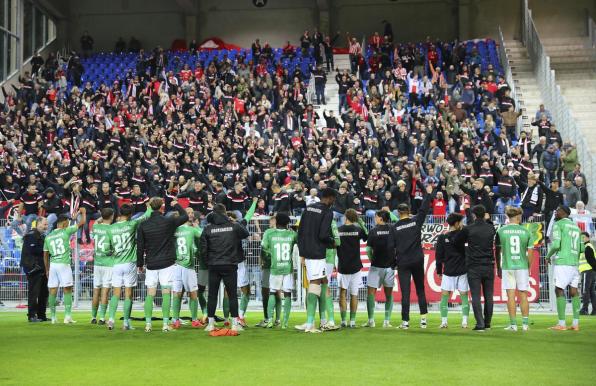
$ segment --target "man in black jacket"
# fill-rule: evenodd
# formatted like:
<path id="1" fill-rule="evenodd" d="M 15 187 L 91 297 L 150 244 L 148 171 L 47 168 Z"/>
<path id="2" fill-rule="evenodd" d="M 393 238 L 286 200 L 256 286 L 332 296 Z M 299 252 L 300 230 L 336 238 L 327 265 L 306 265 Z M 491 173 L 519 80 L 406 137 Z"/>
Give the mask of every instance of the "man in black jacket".
<path id="1" fill-rule="evenodd" d="M 485 207 L 481 205 L 477 205 L 472 208 L 472 213 L 475 217 L 468 216 L 468 224 L 456 237 L 455 242 L 460 247 L 465 246 L 465 253 L 468 281 L 472 298 L 472 302 L 476 325 L 474 330 L 482 332 L 490 328 L 493 311 L 494 269 L 495 265 L 494 248 L 495 229 L 493 224 L 485 220 L 485 216 L 487 215 Z M 484 313 L 481 301 L 481 295 L 483 295 L 485 300 Z M 497 258 L 497 269 L 500 273 L 499 261 Z"/>
<path id="2" fill-rule="evenodd" d="M 147 287 L 147 294 L 145 301 L 146 332 L 151 332 L 152 328 L 151 323 L 154 297 L 159 283 L 161 285 L 163 300 L 162 306 L 163 320 L 163 326 L 162 331 L 166 332 L 172 330 L 169 325 L 170 303 L 170 291 L 172 284 L 176 259 L 175 240 L 174 236 L 176 228 L 188 221 L 188 216 L 185 210 L 175 200 L 171 203 L 180 215 L 176 217 L 165 217 L 162 213 L 163 199 L 155 197 L 149 202 L 153 211 L 150 218 L 140 224 L 137 233 L 137 266 L 140 272 L 146 267 L 146 276 L 145 283 Z"/>
<path id="3" fill-rule="evenodd" d="M 47 220 L 41 216 L 36 221 L 36 227 L 31 229 L 23 238 L 23 243 L 21 255 L 21 265 L 27 276 L 28 286 L 28 318 L 29 322 L 36 322 L 47 321 L 46 314 L 46 308 L 48 297 L 47 276 L 46 278 L 44 267 L 43 253 L 44 235 L 47 230 L 48 224 Z"/>
<path id="4" fill-rule="evenodd" d="M 339 303 L 342 322 L 341 327 L 347 327 L 346 317 L 347 311 L 347 292 L 350 291 L 350 327 L 355 327 L 356 312 L 358 305 L 358 291 L 362 283 L 361 274 L 361 270 L 363 266 L 361 261 L 360 242 L 367 240 L 367 230 L 362 219 L 359 218 L 357 212 L 353 209 L 349 209 L 345 211 L 345 225 L 340 226 L 338 229 L 340 240 L 340 244 L 337 249 L 338 265 L 338 271 L 341 276 L 339 281 L 340 293 Z"/>
<path id="5" fill-rule="evenodd" d="M 241 247 L 241 241 L 249 236 L 248 230 L 240 222 L 233 222 L 227 217 L 225 205 L 216 204 L 212 213 L 207 218 L 208 224 L 203 231 L 200 241 L 200 249 L 203 260 L 207 263 L 209 274 L 208 291 L 208 325 L 205 330 L 209 332 L 215 330 L 215 313 L 219 288 L 222 279 L 229 297 L 230 311 L 233 318 L 232 330 L 237 331 L 242 331 L 238 318 L 237 277 L 237 266 L 241 252 L 237 249 Z"/>
<path id="6" fill-rule="evenodd" d="M 400 328 L 405 329 L 409 329 L 409 320 L 411 280 L 414 280 L 415 287 L 421 316 L 420 327 L 427 328 L 427 322 L 426 315 L 428 311 L 425 293 L 424 256 L 422 249 L 421 238 L 421 230 L 430 207 L 430 203 L 436 192 L 432 185 L 426 185 L 426 193 L 416 216 L 410 216 L 410 206 L 406 204 L 400 204 L 398 207 L 399 219 L 395 225 L 396 235 L 396 261 L 398 270 L 399 286 L 402 293 L 402 298 L 401 303 L 402 309 L 401 313 L 402 321 Z"/>
<path id="7" fill-rule="evenodd" d="M 469 307 L 468 295 L 469 287 L 467 277 L 467 271 L 465 261 L 465 250 L 455 243 L 456 238 L 463 228 L 463 216 L 459 213 L 451 213 L 447 218 L 447 222 L 449 226 L 449 232 L 439 235 L 436 242 L 436 270 L 437 274 L 441 279 L 441 289 L 442 293 L 440 306 L 441 320 L 440 328 L 447 328 L 449 298 L 455 290 L 459 291 L 462 307 L 462 328 L 467 328 L 468 323 Z"/>
<path id="8" fill-rule="evenodd" d="M 306 324 L 295 327 L 308 333 L 316 333 L 321 331 L 314 328 L 314 320 L 317 302 L 326 306 L 327 283 L 326 249 L 335 247 L 331 226 L 333 219 L 333 212 L 331 208 L 336 198 L 336 191 L 330 188 L 326 188 L 322 191 L 320 201 L 307 207 L 301 217 L 298 232 L 298 247 L 302 262 L 306 269 L 307 278 L 309 282 L 307 298 L 307 319 Z"/>

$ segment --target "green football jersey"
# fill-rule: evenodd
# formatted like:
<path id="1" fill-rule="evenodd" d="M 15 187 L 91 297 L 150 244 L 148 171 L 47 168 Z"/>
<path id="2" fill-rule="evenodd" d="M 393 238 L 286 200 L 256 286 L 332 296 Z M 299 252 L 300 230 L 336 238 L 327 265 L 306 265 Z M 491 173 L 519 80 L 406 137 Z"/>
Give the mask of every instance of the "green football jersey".
<path id="1" fill-rule="evenodd" d="M 109 267 L 113 266 L 113 260 L 111 243 L 110 230 L 111 225 L 107 224 L 99 223 L 95 223 L 93 227 L 92 233 L 92 237 L 94 241 L 94 265 L 99 266 Z"/>
<path id="2" fill-rule="evenodd" d="M 51 263 L 67 264 L 71 264 L 71 253 L 70 240 L 71 236 L 77 232 L 78 228 L 77 226 L 70 226 L 68 227 L 54 230 L 45 238 L 43 250 L 49 252 L 50 260 Z"/>
<path id="3" fill-rule="evenodd" d="M 500 228 L 497 232 L 498 238 L 498 243 L 501 248 L 501 266 L 503 270 L 512 270 L 529 269 L 527 250 L 532 247 L 531 242 L 531 234 L 524 226 L 517 224 L 510 224 Z"/>
<path id="4" fill-rule="evenodd" d="M 182 267 L 194 269 L 196 257 L 199 250 L 199 242 L 202 232 L 200 228 L 184 224 L 178 227 L 175 233 L 176 243 L 176 254 L 177 258 L 176 263 Z"/>
<path id="5" fill-rule="evenodd" d="M 333 220 L 331 225 L 333 237 L 335 242 L 335 247 L 333 248 L 327 248 L 326 251 L 326 263 L 331 264 L 335 264 L 336 250 L 336 248 L 340 245 L 341 241 L 338 230 L 337 224 L 335 220 Z"/>
<path id="6" fill-rule="evenodd" d="M 577 225 L 570 218 L 567 218 L 556 221 L 553 228 L 551 250 L 549 251 L 549 255 L 556 253 L 557 257 L 553 261 L 554 265 L 579 266 L 579 261 L 580 253 L 584 251 L 584 245 L 581 239 L 581 231 Z"/>
<path id="7" fill-rule="evenodd" d="M 262 247 L 263 251 L 270 256 L 271 260 L 270 274 L 275 275 L 282 275 L 291 274 L 293 269 L 292 258 L 293 248 L 297 241 L 297 234 L 293 230 L 285 229 L 269 229 L 263 234 Z"/>
<path id="8" fill-rule="evenodd" d="M 146 212 L 140 217 L 134 220 L 122 221 L 114 223 L 110 226 L 110 241 L 113 251 L 114 265 L 126 263 L 136 262 L 137 247 L 136 238 L 137 229 L 139 224 L 150 216 L 152 209 L 148 208 Z"/>

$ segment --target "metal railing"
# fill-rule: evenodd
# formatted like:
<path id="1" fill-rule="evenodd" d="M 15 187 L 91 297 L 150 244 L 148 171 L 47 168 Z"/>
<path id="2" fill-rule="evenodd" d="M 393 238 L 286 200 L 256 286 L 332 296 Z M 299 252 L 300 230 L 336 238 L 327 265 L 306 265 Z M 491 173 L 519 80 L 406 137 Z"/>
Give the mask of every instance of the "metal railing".
<path id="1" fill-rule="evenodd" d="M 573 116 L 569 107 L 562 94 L 560 87 L 556 83 L 555 71 L 551 68 L 550 59 L 545 50 L 532 17 L 531 11 L 528 7 L 528 0 L 522 0 L 522 41 L 528 52 L 532 64 L 538 87 L 541 93 L 546 108 L 550 110 L 553 120 L 562 136 L 563 140 L 573 143 L 577 148 L 579 162 L 582 166 L 582 172 L 586 175 L 590 197 L 596 197 L 596 183 L 591 181 L 596 181 L 596 157 L 591 152 L 585 136 L 582 132 Z"/>
<path id="2" fill-rule="evenodd" d="M 587 16 L 587 25 L 589 41 L 588 44 L 589 44 L 589 48 L 596 48 L 596 23 L 591 16 Z"/>

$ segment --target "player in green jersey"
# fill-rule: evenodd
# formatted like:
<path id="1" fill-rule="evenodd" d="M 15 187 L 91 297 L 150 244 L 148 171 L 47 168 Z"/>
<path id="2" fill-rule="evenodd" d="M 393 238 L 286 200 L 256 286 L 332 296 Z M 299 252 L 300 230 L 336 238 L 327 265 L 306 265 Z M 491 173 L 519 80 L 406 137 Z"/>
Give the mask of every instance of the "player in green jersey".
<path id="1" fill-rule="evenodd" d="M 115 316 L 121 295 L 121 288 L 125 286 L 124 315 L 123 331 L 132 329 L 130 322 L 130 316 L 132 308 L 132 292 L 137 283 L 137 269 L 136 265 L 137 253 L 137 247 L 136 238 L 138 225 L 144 220 L 148 218 L 152 212 L 149 201 L 147 204 L 147 211 L 139 218 L 132 220 L 133 208 L 130 204 L 124 204 L 120 209 L 120 215 L 117 222 L 112 224 L 110 228 L 110 241 L 113 251 L 112 290 L 112 296 L 109 303 L 109 312 L 108 329 L 112 330 L 114 327 Z"/>
<path id="2" fill-rule="evenodd" d="M 271 263 L 270 256 L 261 249 L 260 257 L 259 257 L 261 269 L 261 291 L 263 310 L 264 319 L 255 325 L 255 327 L 267 327 L 269 320 L 273 318 L 274 315 L 268 315 L 268 303 L 270 292 L 270 271 Z M 280 325 L 281 310 L 282 304 L 276 296 L 275 313 L 275 325 Z M 275 216 L 269 216 L 269 226 L 265 233 L 269 230 L 274 230 L 276 226 Z"/>
<path id="3" fill-rule="evenodd" d="M 329 285 L 336 263 L 337 251 L 337 247 L 340 246 L 341 241 L 338 230 L 337 223 L 334 219 L 331 225 L 334 242 L 334 248 L 326 248 L 326 266 L 327 284 L 322 284 L 321 288 L 322 292 L 324 291 L 325 296 L 320 296 L 324 301 L 319 301 L 319 310 L 321 325 L 320 327 L 322 331 L 331 331 L 339 329 L 339 326 L 336 326 L 334 316 L 334 308 L 333 299 Z"/>
<path id="4" fill-rule="evenodd" d="M 280 299 L 283 307 L 282 329 L 287 329 L 291 307 L 291 299 L 293 287 L 293 251 L 297 241 L 297 233 L 287 228 L 290 223 L 290 217 L 285 213 L 277 213 L 275 217 L 276 227 L 268 229 L 264 234 L 261 245 L 263 251 L 269 258 L 271 262 L 270 269 L 270 295 L 268 299 L 268 320 L 266 328 L 272 328 L 274 325 L 272 316 L 276 305 L 276 298 Z"/>
<path id="5" fill-rule="evenodd" d="M 72 296 L 73 276 L 71 266 L 71 253 L 70 240 L 72 235 L 85 224 L 86 218 L 85 208 L 80 208 L 76 215 L 80 214 L 79 222 L 73 226 L 68 226 L 69 220 L 68 216 L 64 215 L 59 216 L 56 223 L 56 229 L 49 233 L 44 240 L 44 264 L 48 281 L 49 297 L 48 301 L 51 313 L 51 321 L 53 325 L 57 322 L 56 313 L 56 302 L 57 292 L 59 287 L 63 287 L 65 311 L 64 324 L 70 324 L 75 323 L 72 318 L 71 312 L 72 306 Z"/>
<path id="6" fill-rule="evenodd" d="M 565 318 L 565 310 L 566 306 L 565 289 L 570 286 L 570 294 L 572 298 L 573 321 L 570 330 L 579 331 L 579 321 L 580 299 L 578 290 L 579 278 L 579 258 L 581 253 L 584 252 L 584 245 L 581 239 L 581 231 L 577 225 L 569 218 L 571 211 L 567 206 L 559 206 L 555 213 L 555 217 L 556 221 L 554 225 L 551 240 L 551 245 L 546 257 L 548 264 L 552 259 L 557 304 L 558 324 L 550 328 L 553 330 L 567 330 Z M 556 258 L 552 256 L 556 254 Z"/>
<path id="7" fill-rule="evenodd" d="M 94 244 L 93 290 L 92 307 L 92 316 L 91 323 L 96 325 L 97 321 L 98 306 L 100 312 L 99 325 L 105 324 L 105 316 L 107 308 L 109 288 L 111 287 L 113 262 L 110 229 L 114 216 L 114 210 L 111 208 L 105 208 L 101 210 L 101 217 L 94 225 L 91 234 Z"/>
<path id="8" fill-rule="evenodd" d="M 501 274 L 502 280 L 502 289 L 505 289 L 507 294 L 507 306 L 511 324 L 504 329 L 517 332 L 516 309 L 516 291 L 517 289 L 522 317 L 522 327 L 524 332 L 528 330 L 529 305 L 527 297 L 527 293 L 529 286 L 529 268 L 532 262 L 533 254 L 528 250 L 532 249 L 531 238 L 530 232 L 521 224 L 523 212 L 521 208 L 513 207 L 507 207 L 505 212 L 509 220 L 509 224 L 499 229 L 496 234 L 495 238 L 495 254 L 498 267 L 502 270 Z"/>
<path id="9" fill-rule="evenodd" d="M 176 248 L 176 258 L 177 256 L 173 285 L 173 320 L 172 327 L 176 329 L 180 328 L 181 323 L 179 317 L 181 307 L 182 289 L 186 292 L 190 298 L 189 302 L 189 306 L 191 313 L 192 327 L 200 328 L 205 326 L 197 319 L 198 311 L 198 290 L 197 275 L 195 271 L 195 264 L 196 258 L 199 253 L 199 242 L 202 232 L 201 228 L 193 226 L 194 216 L 194 212 L 192 208 L 186 208 L 189 219 L 186 223 L 178 227 L 175 232 Z"/>

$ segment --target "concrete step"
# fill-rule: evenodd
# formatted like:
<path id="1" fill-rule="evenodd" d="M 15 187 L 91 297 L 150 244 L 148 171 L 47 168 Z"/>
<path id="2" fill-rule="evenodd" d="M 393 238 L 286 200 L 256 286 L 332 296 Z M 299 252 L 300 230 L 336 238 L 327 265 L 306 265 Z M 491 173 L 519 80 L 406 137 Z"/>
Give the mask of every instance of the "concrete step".
<path id="1" fill-rule="evenodd" d="M 596 80 L 596 72 L 588 72 L 588 73 L 581 71 L 556 71 L 556 76 L 557 82 L 563 82 L 568 80 L 572 80 L 572 81 L 576 80 L 580 81 L 589 80 Z"/>
<path id="2" fill-rule="evenodd" d="M 582 87 L 587 88 L 596 87 L 596 78 L 576 79 L 561 79 L 556 73 L 557 84 L 561 86 L 561 88 L 569 88 Z"/>
<path id="3" fill-rule="evenodd" d="M 517 40 L 505 40 L 504 43 L 505 47 L 509 48 L 520 47 L 524 47 L 522 42 Z"/>
<path id="4" fill-rule="evenodd" d="M 567 88 L 561 88 L 562 94 L 567 97 L 578 97 L 582 98 L 589 97 L 596 97 L 596 89 L 589 88 L 575 87 L 569 87 Z"/>
<path id="5" fill-rule="evenodd" d="M 542 44 L 546 46 L 568 45 L 577 44 L 584 44 L 587 40 L 587 36 L 575 36 L 571 37 L 559 37 L 541 38 Z"/>
<path id="6" fill-rule="evenodd" d="M 587 73 L 596 71 L 596 62 L 581 62 L 571 63 L 555 62 L 551 62 L 551 67 L 556 71 L 574 71 L 572 72 L 583 71 Z"/>
<path id="7" fill-rule="evenodd" d="M 560 63 L 582 63 L 580 64 L 586 63 L 590 63 L 596 66 L 596 57 L 592 55 L 578 55 L 574 56 L 570 55 L 566 55 L 564 56 L 551 56 L 551 65 L 556 65 Z"/>

